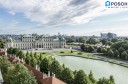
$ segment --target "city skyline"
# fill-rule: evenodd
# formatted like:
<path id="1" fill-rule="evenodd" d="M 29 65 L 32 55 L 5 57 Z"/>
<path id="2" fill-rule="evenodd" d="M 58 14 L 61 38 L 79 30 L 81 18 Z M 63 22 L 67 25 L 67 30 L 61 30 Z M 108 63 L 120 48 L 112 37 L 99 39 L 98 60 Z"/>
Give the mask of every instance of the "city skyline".
<path id="1" fill-rule="evenodd" d="M 0 29 L 1 33 L 0 34 L 23 34 L 27 33 L 28 34 L 33 33 L 44 34 L 48 34 L 53 35 L 58 33 L 59 31 L 61 34 L 74 35 L 85 36 L 89 36 L 93 35 L 100 36 L 100 33 L 105 33 L 110 32 L 115 33 L 119 36 L 128 36 L 128 23 L 127 25 L 128 19 L 128 8 L 110 8 L 110 9 L 105 7 L 105 2 L 106 0 L 101 1 L 91 0 L 53 0 L 48 0 L 50 1 L 42 0 L 33 0 L 29 1 L 23 0 L 15 0 L 17 1 L 11 0 L 0 0 Z M 120 1 L 122 0 L 118 0 L 116 1 Z M 127 1 L 128 1 L 128 0 L 124 0 Z"/>

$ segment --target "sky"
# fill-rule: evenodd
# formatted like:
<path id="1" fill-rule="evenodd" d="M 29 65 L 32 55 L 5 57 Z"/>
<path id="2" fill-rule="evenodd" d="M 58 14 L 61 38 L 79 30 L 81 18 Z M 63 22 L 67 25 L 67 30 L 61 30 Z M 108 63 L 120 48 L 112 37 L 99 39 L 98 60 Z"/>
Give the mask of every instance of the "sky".
<path id="1" fill-rule="evenodd" d="M 105 33 L 110 32 L 115 33 L 119 36 L 128 36 L 128 8 L 107 8 L 105 7 L 105 3 L 107 0 L 0 0 L 0 34 L 29 34 L 33 33 L 42 34 L 48 34 L 53 35 L 58 33 L 59 31 L 61 34 L 72 35 L 77 35 L 88 36 L 95 35 L 100 36 L 100 33 Z M 128 2 L 128 0 L 115 0 L 118 1 L 123 1 Z M 110 1 L 112 1 L 113 0 L 108 0 Z"/>

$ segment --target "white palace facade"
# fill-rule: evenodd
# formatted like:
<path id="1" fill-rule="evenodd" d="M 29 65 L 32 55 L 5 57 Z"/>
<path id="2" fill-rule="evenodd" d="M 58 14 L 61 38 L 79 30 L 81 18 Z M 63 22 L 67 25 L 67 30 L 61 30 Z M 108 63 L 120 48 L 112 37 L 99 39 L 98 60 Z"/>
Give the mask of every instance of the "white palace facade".
<path id="1" fill-rule="evenodd" d="M 48 49 L 61 48 L 65 48 L 66 44 L 66 42 L 64 38 L 62 38 L 64 37 L 60 35 L 56 36 L 45 35 L 31 34 L 23 34 L 25 35 L 13 36 L 8 37 L 7 42 L 5 46 L 7 48 L 11 47 L 20 49 L 24 50 L 31 49 Z"/>

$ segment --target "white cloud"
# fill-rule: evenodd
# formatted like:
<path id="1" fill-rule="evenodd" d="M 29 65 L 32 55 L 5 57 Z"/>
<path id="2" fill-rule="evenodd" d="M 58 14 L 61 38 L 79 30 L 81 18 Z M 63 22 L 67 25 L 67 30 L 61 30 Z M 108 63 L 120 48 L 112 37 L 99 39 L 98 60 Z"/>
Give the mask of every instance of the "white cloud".
<path id="1" fill-rule="evenodd" d="M 38 22 L 42 24 L 51 25 L 53 25 L 65 23 L 74 23 L 76 24 L 87 23 L 94 18 L 98 16 L 114 13 L 117 13 L 122 11 L 126 11 L 128 9 L 110 9 L 106 9 L 104 6 L 104 0 L 0 0 L 0 6 L 8 10 L 8 12 L 14 15 L 17 13 L 22 13 L 24 14 L 26 18 L 30 19 L 32 21 Z"/>

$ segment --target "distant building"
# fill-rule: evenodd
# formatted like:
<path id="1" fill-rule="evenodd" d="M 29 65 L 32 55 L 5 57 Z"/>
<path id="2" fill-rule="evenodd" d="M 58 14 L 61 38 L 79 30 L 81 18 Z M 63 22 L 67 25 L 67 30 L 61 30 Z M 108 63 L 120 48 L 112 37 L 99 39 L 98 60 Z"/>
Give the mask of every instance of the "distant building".
<path id="1" fill-rule="evenodd" d="M 101 33 L 101 39 L 108 39 L 117 38 L 117 35 L 113 33 Z"/>
<path id="2" fill-rule="evenodd" d="M 64 37 L 59 34 L 58 36 L 54 37 L 49 35 L 45 35 L 31 34 L 25 34 L 23 35 L 13 36 L 7 37 L 7 42 L 5 46 L 7 48 L 11 47 L 21 49 L 25 50 L 23 49 L 47 49 L 60 48 L 64 48 L 66 45 L 66 40 L 63 38 Z"/>

